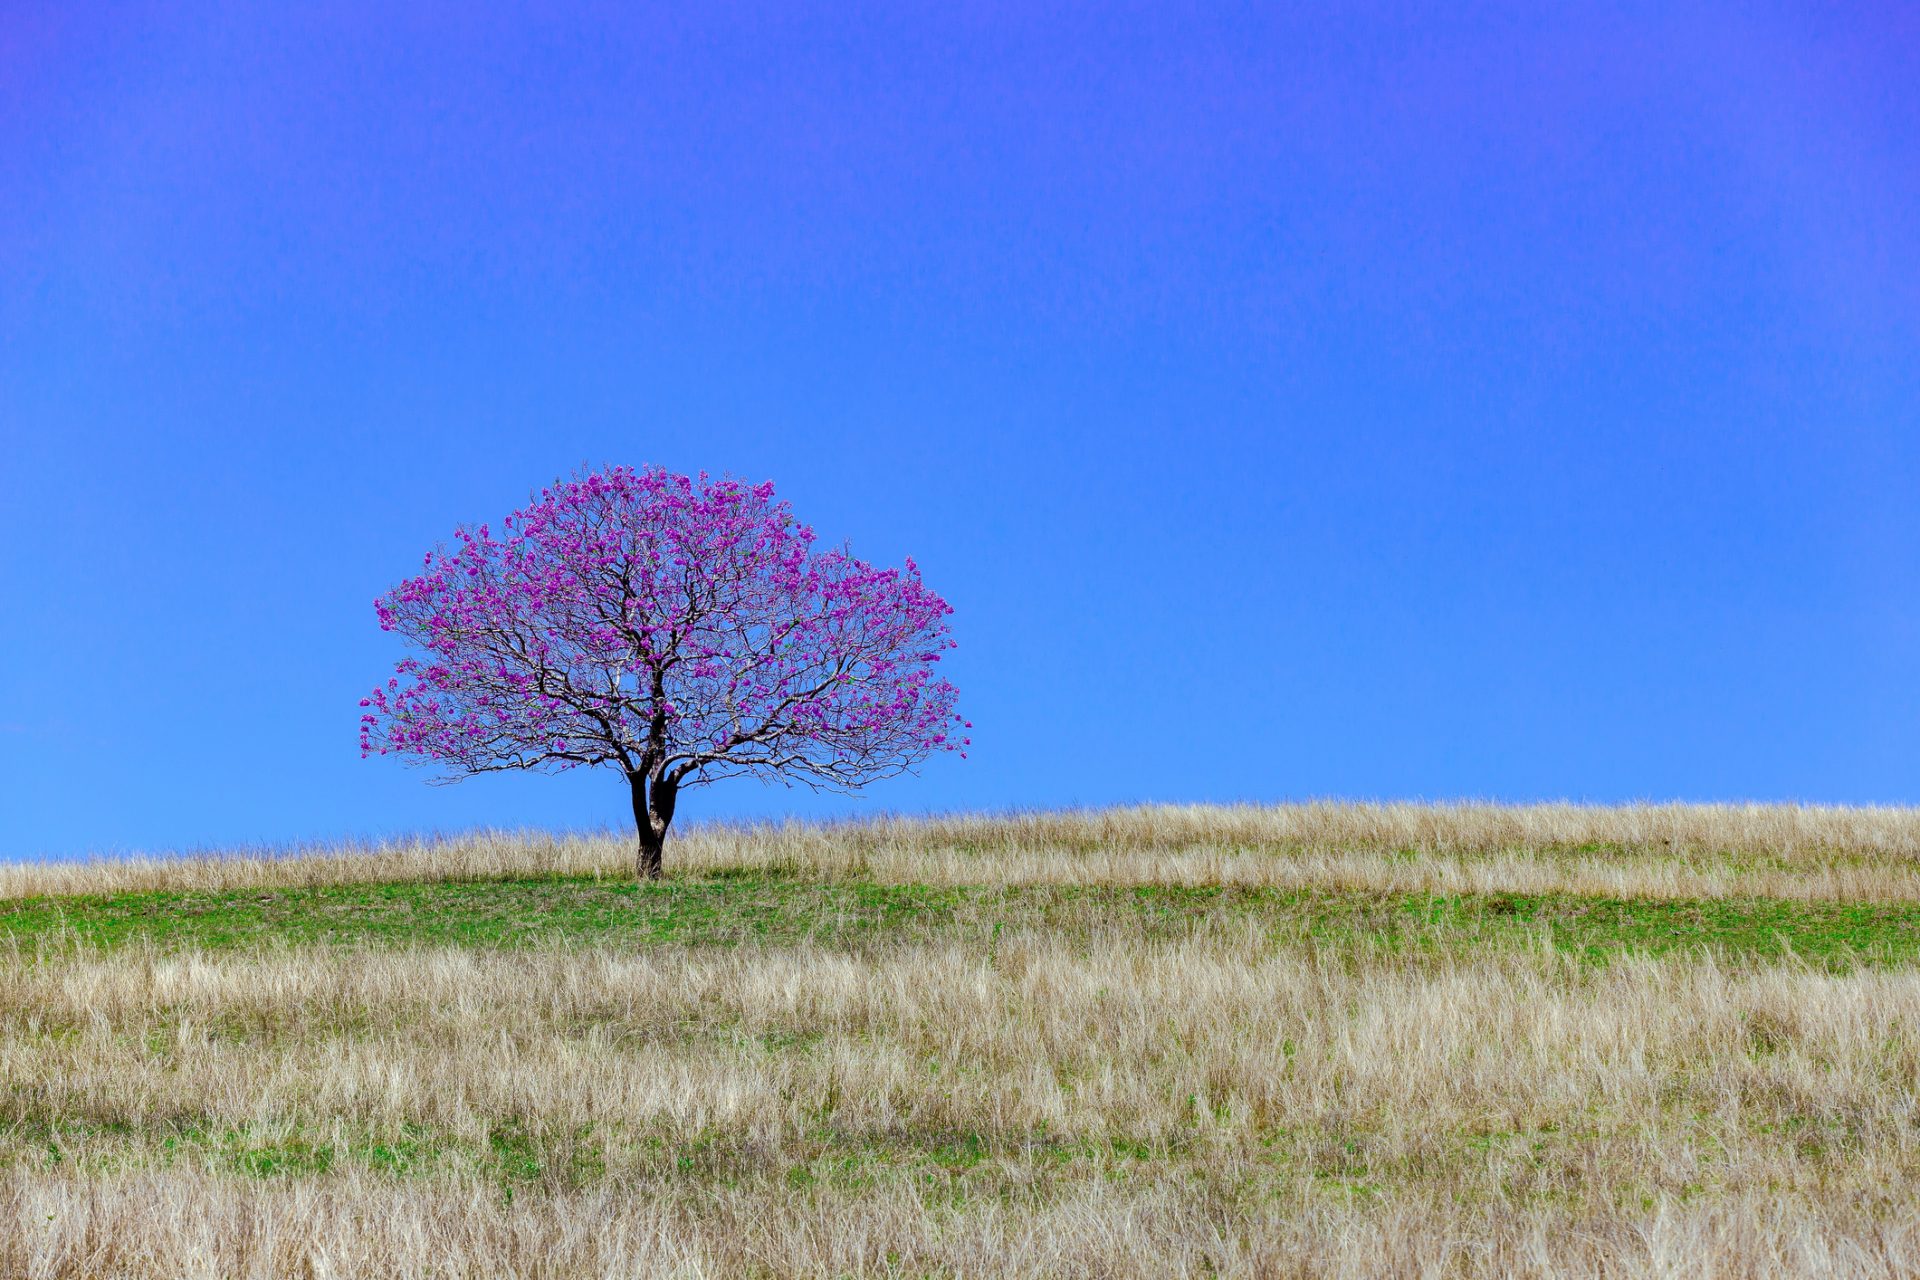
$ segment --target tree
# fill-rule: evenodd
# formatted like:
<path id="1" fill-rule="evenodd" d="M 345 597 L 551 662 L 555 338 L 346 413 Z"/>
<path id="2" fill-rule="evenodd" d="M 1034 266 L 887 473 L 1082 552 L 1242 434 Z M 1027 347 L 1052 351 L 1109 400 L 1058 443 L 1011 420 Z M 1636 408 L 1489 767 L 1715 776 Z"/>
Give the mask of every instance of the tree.
<path id="1" fill-rule="evenodd" d="M 423 569 L 375 602 L 381 626 L 424 652 L 397 662 L 395 675 L 361 701 L 361 754 L 401 753 L 442 766 L 448 781 L 476 773 L 612 766 L 627 777 L 638 836 L 637 872 L 656 879 L 680 791 L 727 777 L 752 775 L 841 792 L 913 769 L 935 751 L 965 749 L 955 687 L 934 672 L 951 639 L 945 622 L 951 606 L 924 586 L 911 558 L 902 569 L 876 569 L 841 548 L 815 548 L 815 534 L 774 497 L 773 485 L 670 474 L 661 468 L 614 468 L 560 482 L 504 521 L 498 537 L 486 525 L 456 530 L 457 546 L 427 553 Z"/>

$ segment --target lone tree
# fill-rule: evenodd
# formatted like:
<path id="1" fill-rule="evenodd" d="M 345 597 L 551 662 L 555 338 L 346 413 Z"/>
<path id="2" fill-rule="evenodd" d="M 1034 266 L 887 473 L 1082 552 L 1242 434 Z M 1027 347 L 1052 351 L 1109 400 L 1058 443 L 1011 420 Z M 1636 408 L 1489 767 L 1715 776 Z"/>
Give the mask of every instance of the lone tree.
<path id="1" fill-rule="evenodd" d="M 821 548 L 770 485 L 676 475 L 659 468 L 615 468 L 557 483 L 491 533 L 487 525 L 456 530 L 457 546 L 428 553 L 423 570 L 375 602 L 381 625 L 424 652 L 398 662 L 395 676 L 361 702 L 361 754 L 401 753 L 440 764 L 450 780 L 477 773 L 612 765 L 627 778 L 638 835 L 637 873 L 647 879 L 661 875 L 663 844 L 682 790 L 730 776 L 753 775 L 843 792 L 910 770 L 936 751 L 964 749 L 954 685 L 933 673 L 950 639 L 947 602 L 924 586 L 911 558 L 902 569 L 877 569 L 841 549 Z"/>

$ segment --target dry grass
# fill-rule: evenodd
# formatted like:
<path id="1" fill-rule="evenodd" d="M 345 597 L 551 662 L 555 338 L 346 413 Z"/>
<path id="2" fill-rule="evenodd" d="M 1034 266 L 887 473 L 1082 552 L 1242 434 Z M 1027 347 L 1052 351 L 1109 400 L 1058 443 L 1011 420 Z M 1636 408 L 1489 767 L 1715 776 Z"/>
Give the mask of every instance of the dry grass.
<path id="1" fill-rule="evenodd" d="M 864 944 L 493 950 L 260 946 L 221 951 L 77 948 L 0 960 L 0 1275 L 29 1277 L 1176 1276 L 1886 1276 L 1919 1274 L 1920 971 L 1837 972 L 1691 956 L 1590 965 L 1524 942 L 1475 951 L 1384 952 L 1211 920 L 1172 939 L 1118 918 L 1091 936 L 978 928 Z M 1833 873 L 1907 874 L 1918 824 L 1905 810 L 1317 807 L 1274 811 L 1202 809 L 701 833 L 673 851 L 684 870 L 769 862 L 832 877 L 1132 881 L 1175 863 L 1182 879 L 1276 863 L 1300 875 L 1444 865 L 1560 873 L 1613 858 L 1627 875 L 1688 864 L 1834 886 Z M 489 838 L 383 852 L 373 867 L 341 858 L 160 864 L 13 872 L 6 890 L 336 882 L 395 868 L 448 878 L 625 868 L 614 841 Z"/>
<path id="2" fill-rule="evenodd" d="M 1398 892 L 1563 892 L 1661 898 L 1756 896 L 1843 901 L 1920 901 L 1920 808 L 1778 805 L 1522 805 L 1325 802 L 1282 806 L 1149 806 L 1080 812 L 884 819 L 838 823 L 691 827 L 671 839 L 668 870 L 700 875 L 728 869 L 779 866 L 810 875 L 928 884 L 1234 884 Z M 481 832 L 458 837 L 234 855 L 149 857 L 0 865 L 0 898 L 150 890 L 208 890 L 561 875 L 630 875 L 633 849 L 627 833 L 572 834 Z"/>

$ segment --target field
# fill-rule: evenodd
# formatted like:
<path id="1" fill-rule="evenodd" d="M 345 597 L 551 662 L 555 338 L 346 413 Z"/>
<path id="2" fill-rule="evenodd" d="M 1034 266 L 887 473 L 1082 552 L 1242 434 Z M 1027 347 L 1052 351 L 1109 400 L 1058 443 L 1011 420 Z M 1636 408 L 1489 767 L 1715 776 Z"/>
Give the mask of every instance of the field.
<path id="1" fill-rule="evenodd" d="M 1327 806 L 1184 808 L 695 830 L 669 845 L 667 881 L 635 885 L 625 838 L 493 834 L 368 849 L 0 870 L 0 1277 L 1192 1276 L 1891 1276 L 1920 1272 L 1920 810 L 1764 807 Z"/>

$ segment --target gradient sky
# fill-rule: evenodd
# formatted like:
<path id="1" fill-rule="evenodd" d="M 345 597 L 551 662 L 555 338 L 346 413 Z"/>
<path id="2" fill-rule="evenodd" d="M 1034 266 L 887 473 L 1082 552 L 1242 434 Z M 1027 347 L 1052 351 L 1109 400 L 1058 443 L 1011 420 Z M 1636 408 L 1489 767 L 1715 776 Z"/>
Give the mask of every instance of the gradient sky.
<path id="1" fill-rule="evenodd" d="M 685 817 L 1323 796 L 1920 801 L 1920 10 L 1897 5 L 1347 5 L 1316 17 L 1275 6 L 751 8 L 530 5 L 0 4 L 0 857 L 59 856 L 503 825 L 594 826 L 626 820 L 624 782 L 605 772 L 426 785 L 427 773 L 356 753 L 356 701 L 400 653 L 370 603 L 461 520 L 495 519 L 581 462 L 647 463 L 773 479 L 803 519 L 880 563 L 912 555 L 958 610 L 952 665 L 977 746 L 854 801 L 734 781 L 686 797 Z"/>

